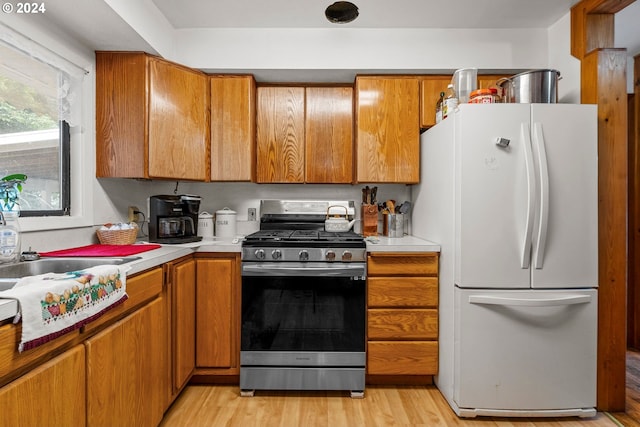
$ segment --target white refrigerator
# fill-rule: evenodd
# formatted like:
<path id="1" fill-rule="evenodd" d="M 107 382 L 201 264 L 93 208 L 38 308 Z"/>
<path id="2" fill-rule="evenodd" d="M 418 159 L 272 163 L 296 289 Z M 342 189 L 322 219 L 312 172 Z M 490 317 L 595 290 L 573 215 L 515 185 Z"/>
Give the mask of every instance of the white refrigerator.
<path id="1" fill-rule="evenodd" d="M 464 104 L 455 113 L 424 133 L 421 142 L 421 181 L 413 187 L 412 234 L 441 244 L 439 294 L 439 369 L 436 385 L 459 416 L 595 416 L 596 394 L 598 248 L 597 192 L 597 110 L 595 105 L 543 104 Z"/>

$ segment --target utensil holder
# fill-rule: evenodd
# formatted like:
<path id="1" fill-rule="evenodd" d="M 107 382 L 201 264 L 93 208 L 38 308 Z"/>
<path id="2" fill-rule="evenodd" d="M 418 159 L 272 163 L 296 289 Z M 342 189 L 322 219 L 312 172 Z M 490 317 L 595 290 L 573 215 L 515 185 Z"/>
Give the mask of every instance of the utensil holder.
<path id="1" fill-rule="evenodd" d="M 403 237 L 404 233 L 404 214 L 395 214 L 383 213 L 383 235 L 392 238 L 396 238 Z"/>
<path id="2" fill-rule="evenodd" d="M 371 236 L 378 236 L 378 212 L 377 205 L 373 204 L 362 204 L 361 212 L 362 226 L 362 233 L 364 237 Z"/>

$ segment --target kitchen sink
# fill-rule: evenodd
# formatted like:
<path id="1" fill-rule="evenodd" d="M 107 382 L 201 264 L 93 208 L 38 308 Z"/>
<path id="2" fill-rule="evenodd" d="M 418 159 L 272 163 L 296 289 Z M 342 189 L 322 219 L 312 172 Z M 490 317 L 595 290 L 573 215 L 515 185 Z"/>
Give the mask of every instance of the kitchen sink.
<path id="1" fill-rule="evenodd" d="M 9 289 L 22 277 L 37 275 L 48 273 L 62 273 L 84 269 L 96 266 L 109 264 L 114 265 L 118 265 L 141 259 L 140 257 L 67 257 L 65 258 L 45 258 L 32 261 L 26 261 L 8 264 L 0 264 L 0 291 Z"/>

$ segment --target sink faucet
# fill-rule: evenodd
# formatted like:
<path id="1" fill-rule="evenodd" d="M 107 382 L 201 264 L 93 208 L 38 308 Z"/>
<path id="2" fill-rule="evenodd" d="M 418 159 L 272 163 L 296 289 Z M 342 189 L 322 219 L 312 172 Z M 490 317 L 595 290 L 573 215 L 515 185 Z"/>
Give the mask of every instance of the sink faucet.
<path id="1" fill-rule="evenodd" d="M 34 251 L 33 252 L 31 247 L 30 246 L 28 251 L 23 251 L 21 254 L 20 260 L 23 261 L 34 261 L 40 259 L 40 256 L 38 252 Z"/>

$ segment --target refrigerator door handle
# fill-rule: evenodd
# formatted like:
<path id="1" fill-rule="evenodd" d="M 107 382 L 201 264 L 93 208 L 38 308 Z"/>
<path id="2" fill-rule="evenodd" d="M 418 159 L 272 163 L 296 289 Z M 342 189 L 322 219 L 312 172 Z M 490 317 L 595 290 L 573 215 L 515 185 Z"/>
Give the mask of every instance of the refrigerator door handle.
<path id="1" fill-rule="evenodd" d="M 529 268 L 530 264 L 532 240 L 535 200 L 535 173 L 529 123 L 521 123 L 521 141 L 523 141 L 525 162 L 527 177 L 527 207 L 525 227 L 525 233 L 522 246 L 521 255 L 521 268 L 525 269 Z"/>
<path id="2" fill-rule="evenodd" d="M 541 123 L 534 123 L 533 142 L 538 154 L 539 162 L 540 193 L 539 202 L 539 215 L 538 228 L 536 231 L 534 246 L 534 267 L 537 269 L 543 269 L 544 255 L 546 244 L 549 210 L 549 181 L 548 164 L 545 146 L 543 130 Z"/>
<path id="3" fill-rule="evenodd" d="M 567 305 L 584 304 L 590 303 L 592 299 L 592 295 L 566 295 L 557 297 L 543 298 L 520 298 L 502 297 L 490 295 L 469 295 L 469 303 L 473 304 L 486 305 L 515 306 L 538 307 L 563 306 Z"/>

